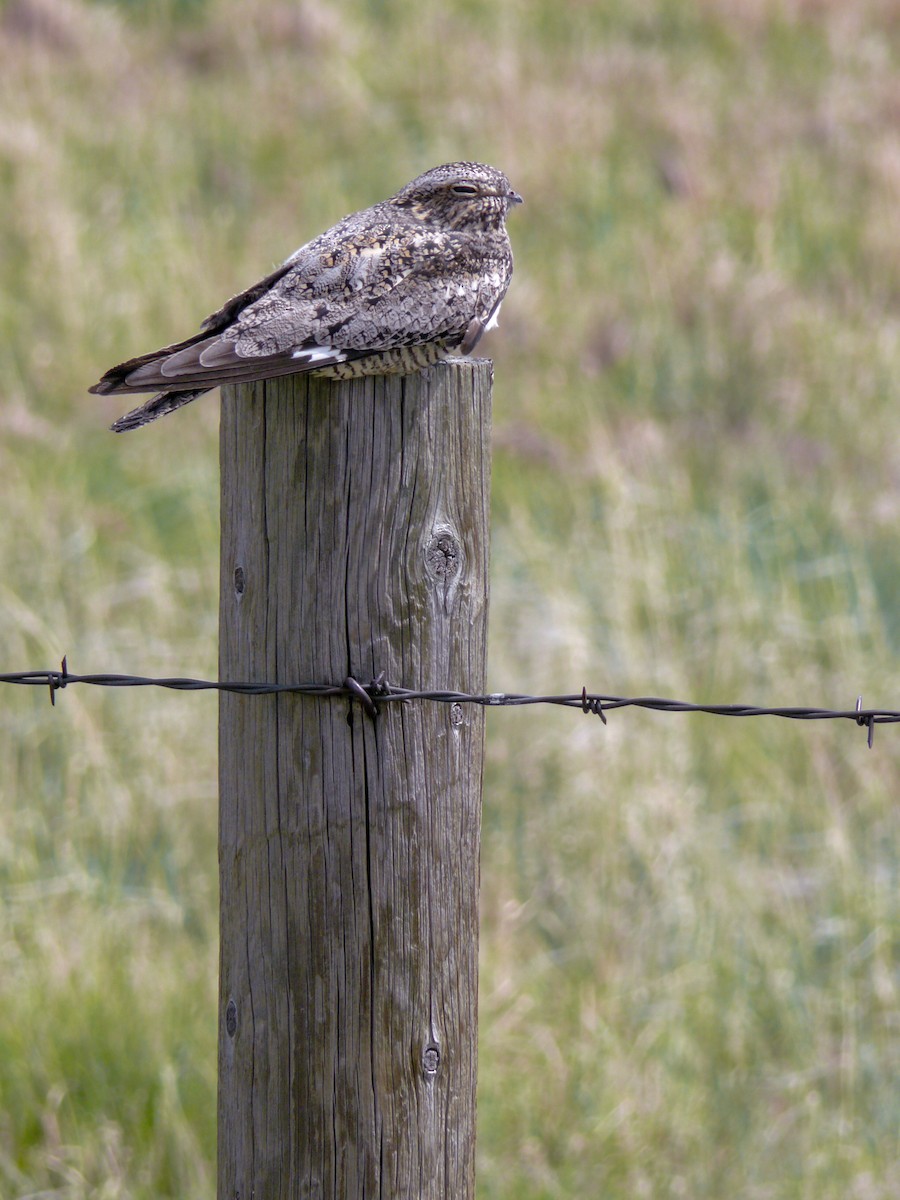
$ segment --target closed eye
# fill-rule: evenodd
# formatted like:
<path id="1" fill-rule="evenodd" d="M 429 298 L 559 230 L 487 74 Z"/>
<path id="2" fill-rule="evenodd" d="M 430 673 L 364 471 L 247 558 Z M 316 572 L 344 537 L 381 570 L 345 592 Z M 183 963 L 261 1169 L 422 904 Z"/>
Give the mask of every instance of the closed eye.
<path id="1" fill-rule="evenodd" d="M 477 188 L 470 185 L 458 184 L 451 187 L 451 191 L 456 195 L 477 195 Z"/>

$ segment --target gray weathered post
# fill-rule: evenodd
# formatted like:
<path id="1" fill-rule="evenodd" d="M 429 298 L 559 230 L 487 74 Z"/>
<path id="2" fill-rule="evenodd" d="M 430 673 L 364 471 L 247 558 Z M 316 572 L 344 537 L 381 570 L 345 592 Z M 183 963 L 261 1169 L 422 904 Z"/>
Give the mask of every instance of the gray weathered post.
<path id="1" fill-rule="evenodd" d="M 385 704 L 375 722 L 346 698 L 222 695 L 220 710 L 220 825 L 219 1200 L 448 1200 L 474 1197 L 478 902 L 483 709 L 427 702 Z M 404 687 L 484 691 L 487 613 L 491 364 L 481 361 L 443 364 L 411 377 L 376 377 L 337 383 L 298 376 L 224 390 L 221 429 L 222 511 L 220 679 L 340 683 L 348 674 L 365 683 L 382 671 L 390 682 Z"/>

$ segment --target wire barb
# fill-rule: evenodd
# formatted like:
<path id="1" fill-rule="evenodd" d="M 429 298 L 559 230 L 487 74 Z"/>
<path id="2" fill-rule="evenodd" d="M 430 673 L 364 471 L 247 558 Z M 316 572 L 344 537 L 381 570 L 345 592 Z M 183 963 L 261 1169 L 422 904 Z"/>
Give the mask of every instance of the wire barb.
<path id="1" fill-rule="evenodd" d="M 389 695 L 392 689 L 386 680 L 386 673 L 382 671 L 372 679 L 365 690 L 372 696 L 385 696 Z"/>
<path id="2" fill-rule="evenodd" d="M 607 719 L 603 710 L 603 703 L 600 697 L 588 697 L 587 689 L 583 686 L 582 691 L 581 705 L 582 711 L 586 714 L 591 714 L 599 716 L 604 725 L 608 724 Z"/>
<path id="3" fill-rule="evenodd" d="M 856 723 L 861 727 L 866 726 L 868 730 L 867 741 L 868 748 L 872 750 L 874 738 L 874 726 L 875 720 L 874 713 L 862 714 L 862 695 L 857 696 L 856 709 Z"/>
<path id="4" fill-rule="evenodd" d="M 67 656 L 64 655 L 61 662 L 61 672 L 46 671 L 47 683 L 49 690 L 51 706 L 55 706 L 55 692 L 66 687 L 69 679 L 67 667 Z"/>

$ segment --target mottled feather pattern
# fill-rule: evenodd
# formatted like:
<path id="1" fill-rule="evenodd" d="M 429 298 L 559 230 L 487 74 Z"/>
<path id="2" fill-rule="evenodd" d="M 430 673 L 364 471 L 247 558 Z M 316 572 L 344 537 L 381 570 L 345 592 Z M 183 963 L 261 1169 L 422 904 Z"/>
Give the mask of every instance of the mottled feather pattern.
<path id="1" fill-rule="evenodd" d="M 159 391 L 158 395 L 111 426 L 116 431 L 136 428 L 222 384 L 304 372 L 332 378 L 417 371 L 456 351 L 471 353 L 485 329 L 493 325 L 512 275 L 512 256 L 505 223 L 509 208 L 521 201 L 502 172 L 483 164 L 462 162 L 437 167 L 418 177 L 392 197 L 344 219 L 297 250 L 281 266 L 208 317 L 198 335 L 110 369 L 90 391 L 102 394 Z"/>

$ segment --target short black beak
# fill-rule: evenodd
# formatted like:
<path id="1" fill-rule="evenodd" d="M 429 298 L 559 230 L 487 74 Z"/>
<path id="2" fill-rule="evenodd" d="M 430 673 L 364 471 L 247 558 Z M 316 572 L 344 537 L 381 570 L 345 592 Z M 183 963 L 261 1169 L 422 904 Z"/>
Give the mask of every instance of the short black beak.
<path id="1" fill-rule="evenodd" d="M 511 204 L 523 204 L 524 202 L 523 197 L 514 191 L 510 190 L 507 196 L 508 202 Z"/>

